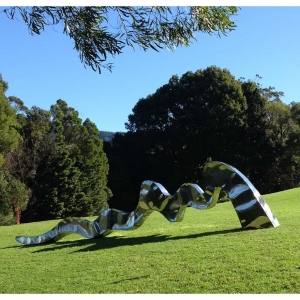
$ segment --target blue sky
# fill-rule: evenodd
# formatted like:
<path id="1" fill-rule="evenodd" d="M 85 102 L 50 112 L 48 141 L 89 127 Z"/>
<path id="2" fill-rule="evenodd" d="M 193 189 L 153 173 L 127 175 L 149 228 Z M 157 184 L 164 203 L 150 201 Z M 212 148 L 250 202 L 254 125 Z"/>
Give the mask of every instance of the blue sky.
<path id="1" fill-rule="evenodd" d="M 196 35 L 198 41 L 193 41 L 190 47 L 177 48 L 175 52 L 164 50 L 158 53 L 152 50 L 144 52 L 138 48 L 134 50 L 126 48 L 122 54 L 108 60 L 114 64 L 113 72 L 103 69 L 102 74 L 98 74 L 90 69 L 85 69 L 73 47 L 72 40 L 65 35 L 57 27 L 51 27 L 39 36 L 31 36 L 22 21 L 12 21 L 7 18 L 4 13 L 0 13 L 0 34 L 1 38 L 0 55 L 0 72 L 4 80 L 8 82 L 9 86 L 6 96 L 15 96 L 21 98 L 27 107 L 37 106 L 47 110 L 59 99 L 63 99 L 72 107 L 77 110 L 83 121 L 88 118 L 97 125 L 98 129 L 102 131 L 126 131 L 124 125 L 132 109 L 139 99 L 153 93 L 161 86 L 167 83 L 171 76 L 176 74 L 180 76 L 188 71 L 194 72 L 199 69 L 204 69 L 212 65 L 228 69 L 236 79 L 242 77 L 253 80 L 258 73 L 262 78 L 259 82 L 265 87 L 272 86 L 285 94 L 283 101 L 288 104 L 293 101 L 300 102 L 300 24 L 299 19 L 300 7 L 251 7 L 241 6 L 241 10 L 232 18 L 237 26 L 236 30 L 221 38 L 200 33 Z"/>

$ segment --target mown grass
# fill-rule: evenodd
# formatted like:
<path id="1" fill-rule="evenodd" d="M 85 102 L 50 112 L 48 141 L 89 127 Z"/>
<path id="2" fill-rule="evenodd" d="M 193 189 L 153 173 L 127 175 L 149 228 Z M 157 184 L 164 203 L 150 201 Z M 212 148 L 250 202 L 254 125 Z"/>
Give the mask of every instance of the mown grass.
<path id="1" fill-rule="evenodd" d="M 216 294 L 257 294 L 262 293 L 275 294 L 300 294 L 300 188 L 273 194 L 265 195 L 264 198 L 279 221 L 280 227 L 258 230 L 242 230 L 234 209 L 230 202 L 219 204 L 211 210 L 199 211 L 191 208 L 187 208 L 184 220 L 178 223 L 170 223 L 155 211 L 139 229 L 130 231 L 117 231 L 103 239 L 86 240 L 75 234 L 66 237 L 55 244 L 32 246 L 22 246 L 13 239 L 18 235 L 36 235 L 46 232 L 57 224 L 58 220 L 5 227 L 0 227 L 0 260 L 1 264 L 0 281 L 0 292 L 8 294 L 15 293 L 57 293 L 61 294 L 84 293 L 90 294 L 99 293 L 120 293 L 124 294 L 141 293 L 175 294 L 179 293 Z"/>

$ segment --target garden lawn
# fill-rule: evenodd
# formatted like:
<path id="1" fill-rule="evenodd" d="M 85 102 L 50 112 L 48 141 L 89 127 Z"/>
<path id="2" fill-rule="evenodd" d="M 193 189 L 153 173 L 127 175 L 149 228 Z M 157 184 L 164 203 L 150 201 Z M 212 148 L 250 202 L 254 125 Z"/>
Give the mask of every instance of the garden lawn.
<path id="1" fill-rule="evenodd" d="M 75 234 L 71 234 L 56 243 L 34 246 L 23 246 L 15 241 L 16 235 L 39 235 L 51 229 L 57 224 L 58 220 L 0 227 L 0 293 L 48 293 L 69 294 L 120 293 L 124 294 L 141 293 L 146 294 L 153 293 L 164 294 L 189 293 L 206 294 L 210 293 L 225 294 L 239 293 L 246 294 L 268 293 L 285 294 L 300 293 L 300 188 L 263 196 L 280 223 L 280 227 L 257 230 L 242 230 L 234 209 L 230 202 L 219 204 L 209 210 L 200 211 L 189 207 L 182 222 L 171 223 L 158 213 L 154 211 L 139 229 L 126 231 L 116 231 L 105 238 L 89 240 Z M 93 221 L 98 216 L 87 218 Z"/>

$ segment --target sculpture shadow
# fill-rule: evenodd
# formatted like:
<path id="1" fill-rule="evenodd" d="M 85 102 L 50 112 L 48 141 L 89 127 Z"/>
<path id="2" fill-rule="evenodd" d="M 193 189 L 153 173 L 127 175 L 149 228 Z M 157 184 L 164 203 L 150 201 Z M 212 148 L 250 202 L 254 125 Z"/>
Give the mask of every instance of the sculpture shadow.
<path id="1" fill-rule="evenodd" d="M 101 238 L 87 239 L 82 239 L 74 241 L 61 241 L 54 244 L 44 244 L 45 246 L 50 245 L 52 246 L 50 247 L 34 250 L 33 253 L 37 253 L 60 250 L 62 249 L 69 248 L 81 247 L 81 249 L 72 251 L 72 253 L 84 252 L 91 251 L 96 251 L 113 248 L 127 246 L 132 246 L 145 244 L 152 243 L 157 243 L 169 241 L 174 240 L 180 240 L 197 238 L 222 234 L 224 235 L 229 234 L 237 233 L 245 231 L 245 229 L 239 228 L 234 229 L 217 231 L 206 232 L 197 234 L 192 234 L 181 236 L 165 235 L 161 235 L 157 234 L 148 236 L 138 237 L 129 237 L 117 236 Z M 39 248 L 43 245 L 33 245 L 31 246 L 21 246 L 26 248 L 30 247 L 35 248 Z"/>

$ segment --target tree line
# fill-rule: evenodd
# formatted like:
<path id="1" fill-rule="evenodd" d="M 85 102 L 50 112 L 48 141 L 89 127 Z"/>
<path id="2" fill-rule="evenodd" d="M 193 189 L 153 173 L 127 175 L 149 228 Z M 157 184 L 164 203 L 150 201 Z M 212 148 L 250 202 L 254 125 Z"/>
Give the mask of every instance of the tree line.
<path id="1" fill-rule="evenodd" d="M 97 214 L 103 209 L 107 208 L 107 199 L 111 196 L 111 192 L 107 185 L 108 163 L 106 155 L 103 150 L 103 143 L 99 136 L 99 131 L 94 123 L 87 119 L 83 122 L 78 116 L 78 112 L 73 108 L 68 106 L 64 100 L 58 100 L 48 111 L 35 106 L 28 110 L 22 100 L 16 97 L 5 97 L 8 85 L 0 76 L 0 209 L 0 224 L 5 225 L 23 222 L 29 222 L 74 216 L 84 216 Z"/>
<path id="2" fill-rule="evenodd" d="M 9 85 L 0 77 L 0 224 L 3 225 L 77 216 L 97 215 L 104 209 L 109 207 L 131 212 L 137 207 L 141 183 L 147 179 L 162 183 L 172 195 L 183 182 L 197 183 L 204 189 L 206 184 L 202 177 L 202 169 L 207 159 L 218 160 L 233 165 L 249 178 L 261 194 L 276 192 L 298 186 L 300 182 L 300 102 L 285 104 L 282 100 L 284 93 L 272 87 L 264 88 L 259 82 L 259 76 L 253 81 L 242 78 L 237 79 L 226 69 L 211 66 L 205 69 L 185 73 L 180 77 L 175 75 L 154 93 L 138 100 L 125 124 L 127 131 L 123 133 L 116 133 L 111 141 L 102 141 L 99 136 L 99 131 L 94 123 L 87 119 L 83 122 L 78 116 L 78 112 L 64 101 L 59 99 L 48 111 L 35 106 L 29 110 L 18 97 L 5 97 Z"/>
<path id="3" fill-rule="evenodd" d="M 265 88 L 258 82 L 261 78 L 258 74 L 254 81 L 241 78 L 237 79 L 226 69 L 211 66 L 203 70 L 185 73 L 180 77 L 172 76 L 168 83 L 159 88 L 156 92 L 138 101 L 128 118 L 126 125 L 127 132 L 123 134 L 117 133 L 111 142 L 104 142 L 104 149 L 108 157 L 110 169 L 107 179 L 114 196 L 107 201 L 111 207 L 127 211 L 133 211 L 138 203 L 139 189 L 142 181 L 149 179 L 163 184 L 172 195 L 183 182 L 193 182 L 205 187 L 202 176 L 202 169 L 207 159 L 217 160 L 233 165 L 248 177 L 261 194 L 276 192 L 298 186 L 300 181 L 300 103 L 296 102 L 285 104 L 282 100 L 284 93 L 272 87 Z"/>

